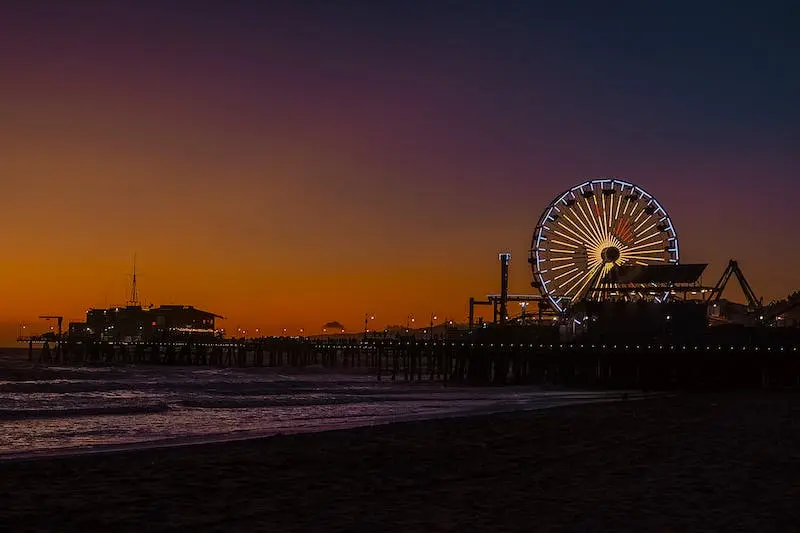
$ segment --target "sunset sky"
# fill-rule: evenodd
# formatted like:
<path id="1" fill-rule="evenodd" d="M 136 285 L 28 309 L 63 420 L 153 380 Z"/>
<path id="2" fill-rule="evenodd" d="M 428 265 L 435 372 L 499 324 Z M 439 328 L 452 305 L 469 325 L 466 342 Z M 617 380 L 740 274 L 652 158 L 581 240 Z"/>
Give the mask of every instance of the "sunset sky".
<path id="1" fill-rule="evenodd" d="M 22 320 L 41 330 L 40 313 L 81 320 L 87 308 L 125 302 L 132 256 L 138 254 L 140 292 L 145 302 L 189 304 L 227 316 L 224 328 L 318 331 L 324 322 L 338 320 L 354 331 L 363 327 L 364 312 L 374 313 L 377 325 L 404 323 L 409 313 L 426 322 L 430 314 L 464 321 L 469 297 L 498 291 L 497 251 L 511 250 L 511 291 L 532 292 L 527 257 L 532 232 L 542 210 L 559 193 L 588 176 L 622 176 L 650 191 L 670 213 L 679 237 L 682 262 L 709 262 L 703 282 L 713 285 L 731 257 L 738 259 L 754 290 L 768 302 L 800 287 L 798 217 L 800 185 L 800 43 L 797 8 L 790 2 L 753 2 L 747 10 L 725 2 L 547 2 L 439 2 L 51 1 L 3 1 L 0 14 L 0 344 L 12 341 Z"/>

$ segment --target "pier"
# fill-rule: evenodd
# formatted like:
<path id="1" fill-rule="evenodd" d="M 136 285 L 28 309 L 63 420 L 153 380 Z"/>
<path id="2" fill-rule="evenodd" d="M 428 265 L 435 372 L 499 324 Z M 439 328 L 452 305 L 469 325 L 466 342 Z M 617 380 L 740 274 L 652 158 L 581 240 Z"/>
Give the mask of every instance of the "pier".
<path id="1" fill-rule="evenodd" d="M 625 388 L 654 390 L 743 388 L 748 389 L 786 388 L 800 389 L 800 351 L 795 341 L 738 344 L 718 342 L 671 344 L 480 342 L 465 340 L 408 340 L 400 339 L 326 340 L 306 338 L 267 338 L 216 342 L 147 343 L 67 342 L 51 347 L 50 342 L 43 342 L 40 348 L 29 340 L 29 358 L 33 363 L 51 365 L 144 365 L 248 368 L 285 367 L 300 368 L 314 366 L 328 369 L 355 370 L 373 373 L 377 380 L 414 382 L 421 381 L 476 385 L 547 385 L 589 388 Z"/>

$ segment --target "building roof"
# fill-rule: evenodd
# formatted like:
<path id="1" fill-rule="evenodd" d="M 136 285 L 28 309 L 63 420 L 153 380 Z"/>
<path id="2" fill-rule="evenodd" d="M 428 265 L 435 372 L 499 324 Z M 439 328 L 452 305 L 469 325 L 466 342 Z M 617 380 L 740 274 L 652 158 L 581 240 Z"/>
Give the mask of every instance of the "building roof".
<path id="1" fill-rule="evenodd" d="M 182 305 L 162 305 L 158 307 L 125 306 L 113 307 L 106 309 L 90 309 L 89 312 L 99 312 L 103 311 L 108 312 L 117 312 L 136 311 L 153 313 L 166 312 L 183 311 L 192 312 L 198 315 L 208 318 L 216 318 L 223 319 L 226 317 L 190 306 Z"/>
<path id="2" fill-rule="evenodd" d="M 619 284 L 655 284 L 659 285 L 696 283 L 708 264 L 660 264 L 658 265 L 639 265 L 615 267 L 604 277 L 603 282 Z"/>
<path id="3" fill-rule="evenodd" d="M 177 311 L 181 310 L 185 311 L 189 311 L 211 318 L 217 318 L 224 319 L 224 317 L 210 312 L 194 308 L 193 306 L 177 305 L 162 305 L 157 308 L 151 310 L 155 312 L 164 311 Z"/>

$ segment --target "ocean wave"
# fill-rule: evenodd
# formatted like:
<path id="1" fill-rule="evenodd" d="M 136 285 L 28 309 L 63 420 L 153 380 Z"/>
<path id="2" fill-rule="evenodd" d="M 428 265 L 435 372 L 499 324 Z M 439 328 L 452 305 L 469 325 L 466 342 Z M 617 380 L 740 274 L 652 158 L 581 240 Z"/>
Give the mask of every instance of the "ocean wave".
<path id="1" fill-rule="evenodd" d="M 86 407 L 55 409 L 0 409 L 0 419 L 1 421 L 55 418 L 64 418 L 90 416 L 106 416 L 140 414 L 149 414 L 165 412 L 170 409 L 168 405 L 164 403 L 155 403 L 157 404 L 112 406 L 104 407 Z"/>
<path id="2" fill-rule="evenodd" d="M 343 397 L 319 398 L 283 398 L 259 397 L 258 398 L 224 399 L 188 399 L 179 401 L 178 404 L 184 407 L 191 408 L 222 409 L 252 408 L 318 406 L 339 405 L 362 403 L 369 401 L 362 398 L 349 398 Z"/>

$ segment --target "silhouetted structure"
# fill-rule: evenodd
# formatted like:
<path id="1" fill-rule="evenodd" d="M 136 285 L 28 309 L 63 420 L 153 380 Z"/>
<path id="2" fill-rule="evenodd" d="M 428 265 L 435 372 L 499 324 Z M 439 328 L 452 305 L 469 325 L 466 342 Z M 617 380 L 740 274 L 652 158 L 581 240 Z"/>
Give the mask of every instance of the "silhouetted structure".
<path id="1" fill-rule="evenodd" d="M 745 277 L 739 266 L 737 261 L 731 259 L 728 265 L 716 285 L 713 289 L 709 297 L 709 302 L 713 303 L 718 302 L 731 276 L 735 276 L 747 300 L 748 305 L 752 311 L 762 308 L 762 300 L 758 298 Z"/>
<path id="2" fill-rule="evenodd" d="M 402 339 L 342 340 L 316 340 L 304 338 L 270 338 L 233 341 L 216 339 L 207 341 L 130 343 L 89 341 L 64 343 L 63 363 L 92 364 L 144 364 L 238 367 L 321 366 L 371 369 L 381 379 L 417 381 L 433 380 L 481 385 L 496 384 L 552 384 L 564 386 L 660 389 L 703 388 L 800 388 L 800 330 L 787 328 L 746 328 L 737 326 L 717 328 L 692 342 L 678 343 L 597 342 L 559 343 L 557 327 L 524 327 L 509 325 L 476 330 L 469 337 L 458 341 L 419 341 Z M 44 341 L 37 362 L 49 364 L 58 360 Z M 31 359 L 35 360 L 31 343 Z"/>
<path id="3" fill-rule="evenodd" d="M 189 306 L 177 305 L 164 305 L 156 308 L 129 305 L 124 307 L 117 307 L 106 309 L 90 309 L 87 313 L 86 322 L 69 324 L 69 337 L 107 341 L 132 342 L 157 340 L 161 341 L 191 338 L 205 338 L 214 337 L 217 332 L 214 321 L 221 316 Z"/>
<path id="4" fill-rule="evenodd" d="M 508 311 L 507 307 L 508 297 L 508 288 L 509 264 L 511 257 L 511 253 L 501 253 L 499 256 L 501 268 L 501 282 L 500 305 L 500 324 L 504 325 L 508 318 Z"/>

